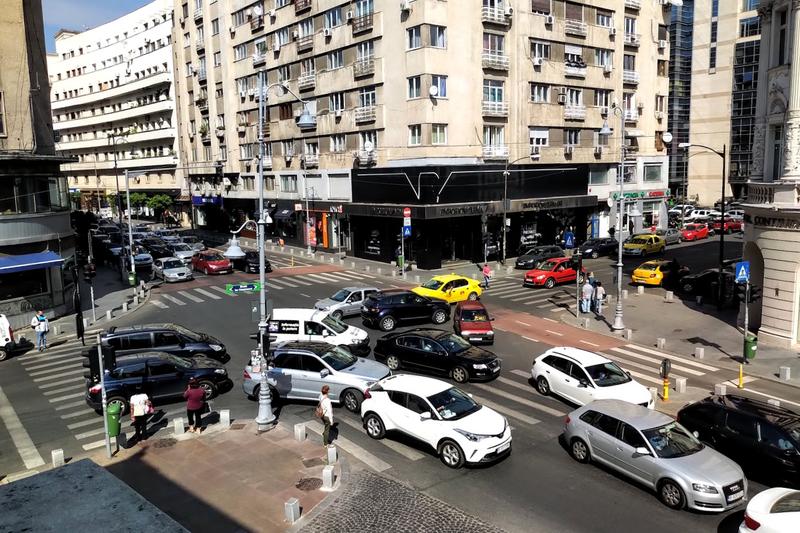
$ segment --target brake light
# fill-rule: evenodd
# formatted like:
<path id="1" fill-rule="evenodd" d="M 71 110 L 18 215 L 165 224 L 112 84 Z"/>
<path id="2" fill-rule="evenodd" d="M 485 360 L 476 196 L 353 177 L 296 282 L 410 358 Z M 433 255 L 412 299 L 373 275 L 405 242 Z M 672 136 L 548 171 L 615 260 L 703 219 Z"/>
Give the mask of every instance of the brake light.
<path id="1" fill-rule="evenodd" d="M 251 378 L 250 374 L 245 370 L 244 369 L 243 375 L 243 379 L 248 380 L 252 379 Z"/>
<path id="2" fill-rule="evenodd" d="M 364 399 L 370 399 L 371 397 L 371 395 L 369 389 L 365 389 L 364 394 Z"/>
<path id="3" fill-rule="evenodd" d="M 571 420 L 568 414 L 565 418 L 565 422 L 564 420 L 565 425 L 568 425 L 571 421 Z"/>
<path id="4" fill-rule="evenodd" d="M 89 388 L 89 392 L 92 394 L 96 394 L 101 392 L 102 388 L 100 384 L 97 384 Z"/>
<path id="5" fill-rule="evenodd" d="M 651 273 L 649 277 L 651 278 L 655 278 L 656 276 L 656 274 L 655 273 Z"/>
<path id="6" fill-rule="evenodd" d="M 13 327 L 12 329 L 9 325 L 9 337 L 11 342 L 13 343 L 14 341 L 14 336 Z"/>
<path id="7" fill-rule="evenodd" d="M 746 526 L 750 529 L 755 531 L 759 528 L 761 524 L 755 520 L 746 513 L 744 517 L 744 522 Z"/>

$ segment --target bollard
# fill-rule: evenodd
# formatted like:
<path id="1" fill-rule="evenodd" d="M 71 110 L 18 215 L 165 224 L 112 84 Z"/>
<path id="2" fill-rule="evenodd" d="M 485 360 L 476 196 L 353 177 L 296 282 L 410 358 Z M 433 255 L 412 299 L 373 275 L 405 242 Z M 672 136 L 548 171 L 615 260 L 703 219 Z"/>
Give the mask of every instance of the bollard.
<path id="1" fill-rule="evenodd" d="M 88 318 L 84 318 L 83 321 L 84 330 L 88 328 L 89 324 L 89 320 Z"/>
<path id="2" fill-rule="evenodd" d="M 334 467 L 330 465 L 323 467 L 323 488 L 329 490 L 333 488 L 334 478 Z"/>
<path id="3" fill-rule="evenodd" d="M 696 296 L 696 304 L 698 305 L 702 305 L 703 303 L 703 297 L 701 296 Z"/>
<path id="4" fill-rule="evenodd" d="M 285 502 L 285 516 L 287 521 L 291 524 L 295 523 L 300 517 L 300 505 L 299 501 L 295 496 Z"/>
<path id="5" fill-rule="evenodd" d="M 418 275 L 414 275 L 414 279 L 417 284 L 419 284 L 421 281 L 420 276 Z"/>
<path id="6" fill-rule="evenodd" d="M 332 255 L 329 259 L 329 261 L 332 265 L 335 261 L 335 259 Z"/>
<path id="7" fill-rule="evenodd" d="M 704 358 L 704 348 L 702 347 L 696 347 L 694 351 L 694 354 L 695 358 L 702 359 Z"/>
<path id="8" fill-rule="evenodd" d="M 727 389 L 726 385 L 722 384 L 716 384 L 714 387 L 714 394 L 717 395 L 721 396 L 726 395 Z"/>
<path id="9" fill-rule="evenodd" d="M 64 466 L 65 462 L 64 457 L 64 453 L 63 449 L 56 449 L 51 451 L 52 464 L 54 468 L 61 467 L 59 466 Z"/>
<path id="10" fill-rule="evenodd" d="M 344 263 L 344 259 L 343 258 L 339 258 L 338 260 L 341 266 L 342 265 L 343 267 Z"/>
<path id="11" fill-rule="evenodd" d="M 633 333 L 632 329 L 625 329 L 624 336 L 628 341 L 631 341 L 633 336 Z"/>
<path id="12" fill-rule="evenodd" d="M 675 391 L 678 393 L 684 393 L 686 392 L 687 382 L 687 378 L 679 377 L 675 379 Z"/>
<path id="13" fill-rule="evenodd" d="M 223 409 L 219 411 L 219 423 L 224 429 L 228 429 L 231 424 L 230 409 Z"/>
<path id="14" fill-rule="evenodd" d="M 296 423 L 294 426 L 294 439 L 300 442 L 306 440 L 306 425 L 303 423 Z"/>
<path id="15" fill-rule="evenodd" d="M 379 267 L 376 270 L 376 271 L 378 275 L 382 275 L 382 269 L 383 268 Z"/>
<path id="16" fill-rule="evenodd" d="M 112 311 L 110 310 L 109 309 L 106 313 L 106 320 L 110 321 L 112 318 Z"/>
<path id="17" fill-rule="evenodd" d="M 781 380 L 787 380 L 787 381 L 791 379 L 791 368 L 787 366 L 781 366 L 779 369 L 779 376 Z"/>
<path id="18" fill-rule="evenodd" d="M 60 332 L 60 326 L 58 325 L 54 325 L 52 329 L 53 329 L 53 335 L 58 336 Z"/>
<path id="19" fill-rule="evenodd" d="M 356 264 L 355 261 L 350 261 L 350 267 L 351 269 L 355 269 L 356 268 Z"/>
<path id="20" fill-rule="evenodd" d="M 335 464 L 338 458 L 337 452 L 337 448 L 333 445 L 331 445 L 331 446 L 327 448 L 327 464 L 330 465 Z"/>
<path id="21" fill-rule="evenodd" d="M 506 266 L 506 274 L 512 274 L 514 269 L 514 267 L 512 266 Z"/>
<path id="22" fill-rule="evenodd" d="M 623 290 L 622 293 L 622 298 L 623 300 L 628 299 L 628 290 Z"/>
<path id="23" fill-rule="evenodd" d="M 128 302 L 123 302 L 122 307 L 122 312 L 124 313 L 128 312 Z"/>
<path id="24" fill-rule="evenodd" d="M 674 295 L 673 291 L 666 291 L 665 296 L 665 301 L 668 302 L 673 302 L 674 300 Z"/>
<path id="25" fill-rule="evenodd" d="M 290 248 L 290 255 L 294 256 L 295 254 L 295 252 L 294 248 Z"/>
<path id="26" fill-rule="evenodd" d="M 581 321 L 581 327 L 583 327 L 585 329 L 589 329 L 590 322 L 589 318 L 582 318 Z"/>
<path id="27" fill-rule="evenodd" d="M 664 338 L 657 338 L 656 347 L 659 349 L 664 349 L 665 347 L 666 339 Z"/>
<path id="28" fill-rule="evenodd" d="M 656 387 L 648 387 L 648 391 L 650 392 L 651 398 L 654 404 L 657 402 L 658 398 L 658 392 Z"/>
<path id="29" fill-rule="evenodd" d="M 391 274 L 392 277 L 396 277 L 398 274 L 396 270 L 394 269 L 392 269 Z"/>
<path id="30" fill-rule="evenodd" d="M 638 285 L 637 288 L 637 295 L 643 295 L 644 293 L 644 286 L 642 285 Z"/>
<path id="31" fill-rule="evenodd" d="M 177 435 L 181 435 L 185 433 L 185 428 L 182 417 L 178 417 L 174 419 L 173 420 L 174 433 L 177 437 Z"/>
<path id="32" fill-rule="evenodd" d="M 779 400 L 770 398 L 770 399 L 767 400 L 768 404 L 778 407 L 780 407 L 780 402 Z"/>
<path id="33" fill-rule="evenodd" d="M 365 267 L 364 267 L 366 272 L 370 272 L 370 265 L 365 265 Z"/>
<path id="34" fill-rule="evenodd" d="M 137 295 L 133 297 L 133 304 L 134 306 L 138 306 L 139 304 L 139 296 Z"/>

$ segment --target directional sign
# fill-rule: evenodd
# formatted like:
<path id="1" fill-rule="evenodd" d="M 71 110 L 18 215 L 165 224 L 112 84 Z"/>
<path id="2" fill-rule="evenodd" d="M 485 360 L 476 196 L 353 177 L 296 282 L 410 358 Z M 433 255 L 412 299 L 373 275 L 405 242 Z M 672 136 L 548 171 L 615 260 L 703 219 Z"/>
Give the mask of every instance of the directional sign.
<path id="1" fill-rule="evenodd" d="M 410 238 L 412 234 L 412 230 L 411 226 L 403 226 L 403 237 L 406 238 Z"/>
<path id="2" fill-rule="evenodd" d="M 736 283 L 745 283 L 749 282 L 750 276 L 750 261 L 743 261 L 735 263 L 735 279 Z"/>
<path id="3" fill-rule="evenodd" d="M 249 292 L 256 292 L 261 290 L 261 284 L 258 282 L 249 282 L 251 283 L 233 284 L 226 284 L 226 293 L 233 294 Z"/>

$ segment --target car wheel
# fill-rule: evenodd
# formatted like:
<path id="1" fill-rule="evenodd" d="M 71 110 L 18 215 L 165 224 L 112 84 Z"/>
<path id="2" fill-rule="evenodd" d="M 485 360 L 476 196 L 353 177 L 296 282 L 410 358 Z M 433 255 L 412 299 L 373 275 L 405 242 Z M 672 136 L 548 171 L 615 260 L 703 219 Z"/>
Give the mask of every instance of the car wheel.
<path id="1" fill-rule="evenodd" d="M 208 268 L 204 268 L 203 273 L 207 276 L 209 275 L 209 271 Z"/>
<path id="2" fill-rule="evenodd" d="M 590 453 L 587 445 L 582 439 L 578 438 L 574 438 L 570 444 L 570 455 L 577 461 L 581 463 L 587 463 L 590 458 Z"/>
<path id="3" fill-rule="evenodd" d="M 400 367 L 400 361 L 398 357 L 394 355 L 391 355 L 387 357 L 386 362 L 387 366 L 390 370 L 395 371 L 399 369 Z"/>
<path id="4" fill-rule="evenodd" d="M 335 319 L 337 320 L 341 320 L 343 317 L 343 313 L 340 311 L 333 311 L 330 316 Z"/>
<path id="5" fill-rule="evenodd" d="M 0 361 L 1 361 L 5 360 L 8 356 L 8 351 L 4 348 L 0 348 Z"/>
<path id="6" fill-rule="evenodd" d="M 597 251 L 593 251 L 591 254 L 591 258 L 593 259 L 597 259 L 599 257 L 599 253 Z"/>
<path id="7" fill-rule="evenodd" d="M 360 409 L 361 404 L 363 400 L 363 394 L 353 389 L 347 389 L 342 393 L 341 401 L 347 410 L 354 413 L 358 413 Z"/>
<path id="8" fill-rule="evenodd" d="M 471 292 L 468 296 L 468 300 L 473 301 L 475 301 L 479 298 L 478 297 L 477 293 L 473 292 Z"/>
<path id="9" fill-rule="evenodd" d="M 451 370 L 451 375 L 454 381 L 458 383 L 466 383 L 469 379 L 469 373 L 463 366 L 457 366 Z"/>
<path id="10" fill-rule="evenodd" d="M 380 320 L 379 326 L 381 330 L 386 332 L 390 331 L 394 329 L 396 325 L 395 319 L 390 316 L 386 316 Z"/>
<path id="11" fill-rule="evenodd" d="M 447 314 L 442 310 L 436 310 L 432 316 L 432 320 L 434 324 L 443 324 L 447 319 Z"/>
<path id="12" fill-rule="evenodd" d="M 550 289 L 554 288 L 555 284 L 555 280 L 552 278 L 548 278 L 544 284 L 545 288 Z"/>
<path id="13" fill-rule="evenodd" d="M 364 419 L 364 425 L 368 435 L 375 440 L 382 439 L 385 435 L 385 427 L 380 417 L 373 413 L 368 413 Z"/>
<path id="14" fill-rule="evenodd" d="M 199 386 L 204 390 L 205 394 L 205 399 L 207 400 L 213 398 L 216 394 L 216 389 L 215 385 L 211 382 L 206 380 L 199 381 Z"/>
<path id="15" fill-rule="evenodd" d="M 677 483 L 670 479 L 666 479 L 659 484 L 658 495 L 662 503 L 674 510 L 679 510 L 683 508 L 685 504 L 685 497 L 683 491 Z"/>
<path id="16" fill-rule="evenodd" d="M 462 467 L 465 461 L 463 452 L 459 446 L 453 441 L 448 439 L 442 442 L 439 446 L 438 452 L 443 463 L 450 468 L 457 469 Z"/>
<path id="17" fill-rule="evenodd" d="M 120 409 L 119 413 L 121 417 L 127 413 L 129 406 L 129 402 L 123 397 L 118 396 L 114 396 L 107 400 L 107 407 L 114 405 L 118 405 Z"/>
<path id="18" fill-rule="evenodd" d="M 549 383 L 545 377 L 541 376 L 536 380 L 536 387 L 539 393 L 545 396 L 550 395 L 550 390 Z"/>

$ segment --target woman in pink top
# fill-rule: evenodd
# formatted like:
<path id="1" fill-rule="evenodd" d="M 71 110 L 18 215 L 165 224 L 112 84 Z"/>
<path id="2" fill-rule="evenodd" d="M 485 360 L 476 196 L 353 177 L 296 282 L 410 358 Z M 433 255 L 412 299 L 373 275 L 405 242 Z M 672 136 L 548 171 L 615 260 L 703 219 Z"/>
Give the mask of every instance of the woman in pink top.
<path id="1" fill-rule="evenodd" d="M 201 420 L 201 416 L 205 403 L 205 390 L 199 386 L 198 381 L 194 378 L 189 379 L 189 385 L 183 395 L 187 402 L 187 414 L 189 426 L 189 432 L 200 432 L 202 428 Z"/>

